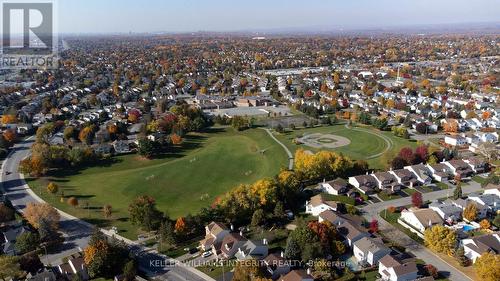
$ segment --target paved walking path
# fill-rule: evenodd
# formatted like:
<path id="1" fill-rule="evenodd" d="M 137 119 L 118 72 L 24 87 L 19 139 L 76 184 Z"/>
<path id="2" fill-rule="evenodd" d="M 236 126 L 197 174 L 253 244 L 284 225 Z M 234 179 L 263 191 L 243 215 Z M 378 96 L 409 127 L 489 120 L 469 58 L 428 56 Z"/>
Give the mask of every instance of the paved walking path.
<path id="1" fill-rule="evenodd" d="M 265 128 L 264 130 L 268 133 L 271 138 L 281 146 L 283 147 L 288 156 L 289 160 L 289 165 L 288 169 L 291 170 L 293 170 L 294 160 L 293 154 L 291 152 L 286 146 L 275 137 L 270 129 Z"/>

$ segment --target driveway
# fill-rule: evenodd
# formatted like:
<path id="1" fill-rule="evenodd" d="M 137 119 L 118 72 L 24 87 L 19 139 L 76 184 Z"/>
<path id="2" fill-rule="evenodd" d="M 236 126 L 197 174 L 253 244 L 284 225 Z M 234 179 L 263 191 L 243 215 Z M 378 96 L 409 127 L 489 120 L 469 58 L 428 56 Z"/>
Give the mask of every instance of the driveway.
<path id="1" fill-rule="evenodd" d="M 468 280 L 472 280 L 472 279 L 460 271 L 437 256 L 431 251 L 422 245 L 418 243 L 380 217 L 379 212 L 391 206 L 397 207 L 409 205 L 411 204 L 411 196 L 398 199 L 380 202 L 368 205 L 362 208 L 364 217 L 368 222 L 375 218 L 379 223 L 379 230 L 385 236 L 403 247 L 420 259 L 424 260 L 427 264 L 432 264 L 450 280 L 459 281 Z M 447 197 L 453 193 L 453 191 L 448 189 L 449 190 L 440 190 L 422 194 L 422 196 L 424 201 Z M 463 194 L 468 194 L 482 190 L 482 189 L 479 183 L 472 181 L 466 186 L 462 187 Z"/>

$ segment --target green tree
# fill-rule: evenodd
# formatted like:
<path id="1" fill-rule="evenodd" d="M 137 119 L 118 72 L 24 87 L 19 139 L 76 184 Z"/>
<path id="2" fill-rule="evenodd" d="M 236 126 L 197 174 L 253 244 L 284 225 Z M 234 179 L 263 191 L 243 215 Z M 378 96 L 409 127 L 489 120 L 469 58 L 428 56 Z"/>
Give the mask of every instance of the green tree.
<path id="1" fill-rule="evenodd" d="M 163 213 L 156 209 L 155 200 L 149 196 L 144 195 L 136 198 L 129 206 L 130 219 L 132 224 L 141 226 L 144 230 L 149 231 L 158 229 L 163 219 Z"/>
<path id="2" fill-rule="evenodd" d="M 462 192 L 461 183 L 458 183 L 454 191 L 453 195 L 453 199 L 456 200 L 462 197 Z"/>
<path id="3" fill-rule="evenodd" d="M 10 256 L 4 255 L 0 257 L 0 279 L 4 281 L 6 281 L 10 276 L 10 278 L 14 278 L 19 276 L 23 273 L 20 269 L 19 261 L 18 257 L 14 256 Z"/>
<path id="4" fill-rule="evenodd" d="M 29 252 L 30 252 L 36 249 L 40 242 L 39 234 L 35 233 L 29 232 L 25 232 L 23 233 L 17 237 L 15 245 L 15 249 L 16 249 L 18 253 L 23 254 Z"/>
<path id="5" fill-rule="evenodd" d="M 142 156 L 146 158 L 150 158 L 154 157 L 157 152 L 157 147 L 156 143 L 148 139 L 140 139 L 138 145 L 138 153 Z"/>
<path id="6" fill-rule="evenodd" d="M 253 213 L 251 222 L 252 226 L 260 226 L 264 224 L 265 222 L 265 214 L 263 210 L 262 209 L 258 209 Z"/>
<path id="7" fill-rule="evenodd" d="M 137 274 L 137 270 L 135 262 L 132 260 L 128 261 L 123 268 L 123 272 L 124 278 L 125 281 L 131 281 L 135 280 L 136 274 Z"/>
<path id="8" fill-rule="evenodd" d="M 462 247 L 460 247 L 455 251 L 454 256 L 458 263 L 462 266 L 467 266 L 468 262 L 468 260 L 466 256 L 465 255 L 464 248 Z"/>

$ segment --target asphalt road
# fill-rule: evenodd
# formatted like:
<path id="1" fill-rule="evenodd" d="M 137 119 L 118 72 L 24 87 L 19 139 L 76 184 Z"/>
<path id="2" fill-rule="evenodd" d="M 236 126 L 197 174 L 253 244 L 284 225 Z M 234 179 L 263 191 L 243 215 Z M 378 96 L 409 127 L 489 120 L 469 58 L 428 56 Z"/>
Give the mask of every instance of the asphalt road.
<path id="1" fill-rule="evenodd" d="M 437 256 L 431 251 L 422 245 L 418 243 L 404 233 L 387 222 L 378 213 L 390 206 L 398 207 L 412 204 L 411 201 L 411 196 L 408 197 L 371 204 L 362 208 L 363 215 L 368 222 L 375 218 L 379 224 L 379 231 L 385 235 L 385 236 L 408 250 L 418 258 L 423 260 L 427 263 L 433 265 L 450 280 L 457 281 L 472 280 L 471 278 Z M 453 195 L 453 189 L 449 189 L 447 190 L 441 190 L 427 193 L 423 193 L 423 199 L 424 201 L 442 198 Z M 481 186 L 476 182 L 471 181 L 469 184 L 462 187 L 463 195 L 481 190 Z"/>
<path id="2" fill-rule="evenodd" d="M 1 172 L 2 190 L 6 196 L 12 203 L 15 208 L 22 213 L 29 202 L 45 202 L 35 194 L 29 187 L 18 171 L 20 161 L 29 156 L 31 147 L 34 141 L 29 138 L 15 145 L 3 163 Z M 195 281 L 210 280 L 214 280 L 201 272 L 193 268 L 177 264 L 174 265 L 175 261 L 163 255 L 150 251 L 142 246 L 125 241 L 127 242 L 132 253 L 136 255 L 141 270 L 144 270 L 151 277 L 162 280 L 182 281 L 191 280 Z M 41 258 L 42 262 L 46 264 L 59 264 L 63 258 L 80 251 L 87 246 L 94 227 L 88 223 L 61 212 L 60 230 L 65 239 L 63 246 L 56 253 L 49 253 Z"/>

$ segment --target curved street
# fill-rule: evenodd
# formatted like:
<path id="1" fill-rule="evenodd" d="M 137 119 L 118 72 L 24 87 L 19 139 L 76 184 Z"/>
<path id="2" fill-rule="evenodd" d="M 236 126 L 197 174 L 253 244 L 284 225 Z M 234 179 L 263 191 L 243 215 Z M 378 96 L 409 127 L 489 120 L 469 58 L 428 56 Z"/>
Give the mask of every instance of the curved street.
<path id="1" fill-rule="evenodd" d="M 29 187 L 23 177 L 18 171 L 20 162 L 30 154 L 30 149 L 34 142 L 31 137 L 16 144 L 3 162 L 1 172 L 1 188 L 4 194 L 12 203 L 17 210 L 22 213 L 29 202 L 38 203 L 44 203 L 45 201 L 36 195 Z M 140 269 L 146 272 L 148 276 L 163 280 L 183 281 L 188 280 L 200 281 L 213 279 L 201 272 L 191 267 L 183 265 L 169 266 L 173 263 L 177 262 L 152 250 L 127 239 L 116 236 L 115 237 L 127 243 L 132 253 L 137 256 Z M 65 239 L 64 244 L 57 253 L 51 253 L 41 257 L 41 261 L 46 264 L 56 264 L 60 263 L 62 259 L 85 248 L 95 227 L 84 221 L 58 210 L 61 215 L 60 226 L 60 230 Z M 101 231 L 109 236 L 114 236 L 108 231 L 101 229 Z"/>

